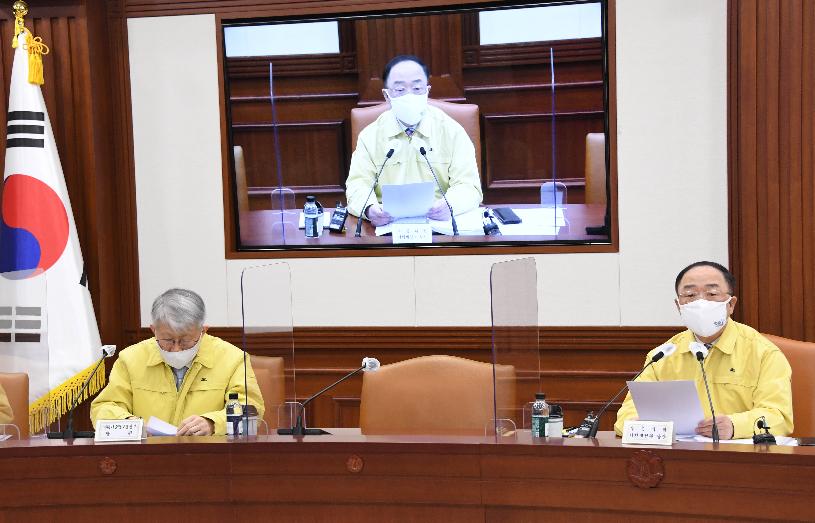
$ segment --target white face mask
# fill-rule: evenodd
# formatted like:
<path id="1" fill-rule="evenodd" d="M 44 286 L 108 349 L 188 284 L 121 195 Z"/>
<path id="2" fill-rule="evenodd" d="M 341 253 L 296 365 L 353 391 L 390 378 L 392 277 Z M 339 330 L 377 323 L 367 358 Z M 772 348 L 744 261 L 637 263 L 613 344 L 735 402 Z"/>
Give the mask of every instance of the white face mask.
<path id="1" fill-rule="evenodd" d="M 387 95 L 391 108 L 398 120 L 407 125 L 413 126 L 419 123 L 426 112 L 428 93 L 426 92 L 420 95 L 409 93 L 403 95 L 395 98 Z"/>
<path id="2" fill-rule="evenodd" d="M 163 360 L 170 366 L 176 369 L 180 369 L 189 366 L 196 356 L 200 345 L 200 340 L 192 347 L 185 350 L 174 352 L 164 351 L 159 345 L 159 351 Z"/>
<path id="3" fill-rule="evenodd" d="M 726 325 L 728 318 L 728 305 L 733 297 L 722 302 L 699 299 L 689 303 L 679 306 L 680 316 L 687 327 L 699 337 L 709 337 L 715 334 L 719 331 Z"/>

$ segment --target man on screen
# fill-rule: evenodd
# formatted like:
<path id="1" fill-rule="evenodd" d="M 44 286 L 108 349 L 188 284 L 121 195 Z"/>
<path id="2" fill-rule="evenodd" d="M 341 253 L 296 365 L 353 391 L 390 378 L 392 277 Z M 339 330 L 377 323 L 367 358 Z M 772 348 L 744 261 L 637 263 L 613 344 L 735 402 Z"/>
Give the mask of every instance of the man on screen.
<path id="1" fill-rule="evenodd" d="M 360 132 L 352 160 L 346 186 L 346 195 L 349 211 L 357 216 L 361 214 L 378 227 L 393 220 L 381 205 L 381 185 L 389 185 L 433 181 L 433 177 L 425 160 L 418 151 L 418 146 L 423 145 L 441 186 L 455 214 L 460 214 L 476 208 L 483 198 L 473 143 L 462 126 L 438 108 L 428 105 L 427 100 L 429 91 L 427 66 L 416 56 L 401 55 L 392 59 L 385 67 L 383 74 L 384 85 L 383 96 L 391 108 Z M 435 200 L 427 215 L 430 219 L 449 220 L 450 212 L 437 187 Z M 379 170 L 390 148 L 396 149 L 382 172 L 373 195 L 366 200 Z"/>
<path id="2" fill-rule="evenodd" d="M 705 411 L 710 416 L 707 396 L 699 363 L 688 347 L 691 342 L 698 341 L 710 347 L 704 363 L 716 416 L 720 439 L 747 438 L 753 436 L 756 420 L 763 416 L 774 435 L 787 435 L 793 431 L 793 419 L 791 389 L 791 368 L 781 350 L 755 330 L 731 319 L 737 299 L 734 294 L 735 278 L 726 268 L 715 262 L 701 261 L 689 265 L 678 274 L 675 283 L 676 298 L 675 302 L 683 322 L 689 328 L 668 340 L 676 345 L 676 352 L 653 365 L 640 376 L 639 381 L 694 380 Z M 625 419 L 636 419 L 637 413 L 629 393 L 618 413 L 615 431 L 621 435 Z M 696 429 L 697 434 L 710 437 L 712 433 L 712 416 L 700 421 Z M 650 361 L 653 351 L 645 361 Z"/>
<path id="3" fill-rule="evenodd" d="M 200 436 L 226 433 L 226 419 L 225 406 L 229 393 L 237 391 L 241 403 L 245 403 L 244 366 L 243 351 L 227 342 L 206 333 L 204 301 L 197 293 L 185 289 L 169 289 L 153 302 L 151 329 L 156 336 L 122 350 L 112 368 L 108 384 L 93 401 L 91 408 L 91 421 L 139 417 L 147 419 L 153 416 L 178 427 L 177 436 Z M 249 404 L 257 407 L 259 417 L 263 416 L 264 404 L 248 357 L 246 363 Z"/>

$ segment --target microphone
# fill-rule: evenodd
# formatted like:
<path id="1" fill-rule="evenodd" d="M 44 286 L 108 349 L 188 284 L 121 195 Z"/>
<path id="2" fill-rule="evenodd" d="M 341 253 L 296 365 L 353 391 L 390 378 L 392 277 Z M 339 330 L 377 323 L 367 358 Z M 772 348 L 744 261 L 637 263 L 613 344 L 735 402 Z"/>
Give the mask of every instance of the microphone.
<path id="1" fill-rule="evenodd" d="M 380 369 L 380 363 L 376 358 L 368 357 L 363 358 L 361 366 L 341 378 L 335 382 L 317 392 L 302 403 L 301 403 L 294 427 L 290 428 L 279 428 L 276 432 L 280 435 L 290 435 L 297 436 L 330 434 L 326 431 L 319 428 L 305 428 L 303 425 L 303 416 L 306 405 L 324 393 L 351 377 L 360 372 L 374 372 Z"/>
<path id="2" fill-rule="evenodd" d="M 592 412 L 586 417 L 576 435 L 580 436 L 594 438 L 599 428 L 599 421 L 601 417 L 615 400 L 629 387 L 626 383 L 616 395 L 603 406 L 595 417 Z M 634 381 L 653 364 L 668 356 L 672 355 L 676 349 L 676 345 L 672 343 L 665 343 L 659 347 L 657 352 L 652 356 L 650 361 L 630 380 Z"/>
<path id="3" fill-rule="evenodd" d="M 451 218 L 451 222 L 454 236 L 458 236 L 458 231 L 457 224 L 453 210 L 446 197 L 446 192 L 442 188 L 434 170 L 427 156 L 427 151 L 423 144 L 423 141 L 415 137 L 412 142 L 426 162 L 444 200 L 450 212 Z"/>
<path id="4" fill-rule="evenodd" d="M 359 214 L 355 232 L 355 237 L 360 237 L 361 235 L 363 216 L 369 200 L 375 188 L 387 162 L 392 157 L 395 152 L 399 150 L 401 146 L 401 142 L 397 140 L 391 140 L 388 144 L 388 151 L 385 158 L 376 176 L 366 199 Z"/>
<path id="5" fill-rule="evenodd" d="M 104 345 L 102 348 L 102 355 L 93 370 L 84 383 L 80 392 L 76 395 L 67 415 L 65 431 L 59 432 L 47 432 L 47 439 L 63 439 L 86 438 L 93 438 L 95 435 L 95 431 L 74 431 L 73 426 L 73 413 L 79 401 L 91 381 L 95 375 L 98 369 L 105 359 L 114 355 L 116 349 L 116 345 Z"/>
<path id="6" fill-rule="evenodd" d="M 703 374 L 703 378 L 711 412 L 713 425 L 712 428 L 712 438 L 714 443 L 718 443 L 720 441 L 712 399 L 709 389 L 709 387 L 703 362 L 709 351 L 708 347 L 701 343 L 697 342 L 692 342 L 690 345 L 690 349 L 698 361 Z"/>
<path id="7" fill-rule="evenodd" d="M 759 430 L 763 430 L 766 431 L 762 434 L 755 434 L 755 430 L 752 438 L 754 444 L 776 444 L 776 439 L 769 431 L 771 427 L 767 424 L 765 416 L 760 416 L 760 418 L 755 422 Z"/>

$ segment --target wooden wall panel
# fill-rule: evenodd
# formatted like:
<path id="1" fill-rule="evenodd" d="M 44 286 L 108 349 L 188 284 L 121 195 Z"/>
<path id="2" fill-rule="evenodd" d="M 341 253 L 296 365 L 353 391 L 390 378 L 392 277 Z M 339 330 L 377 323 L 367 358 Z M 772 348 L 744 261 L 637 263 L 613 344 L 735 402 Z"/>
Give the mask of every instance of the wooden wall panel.
<path id="1" fill-rule="evenodd" d="M 815 250 L 815 199 L 813 151 L 815 144 L 815 88 L 815 3 L 803 0 L 730 0 L 729 5 L 729 91 L 728 128 L 730 203 L 730 264 L 739 281 L 738 318 L 762 331 L 815 342 Z"/>
<path id="2" fill-rule="evenodd" d="M 317 187 L 327 190 L 334 190 L 343 195 L 344 176 L 339 175 L 346 170 L 348 154 L 345 145 L 345 127 L 342 121 L 290 124 L 282 124 L 278 126 L 279 141 L 287 147 L 281 147 L 282 178 L 283 184 L 299 192 L 307 191 Z M 247 184 L 256 189 L 270 190 L 278 185 L 277 161 L 274 145 L 274 126 L 270 124 L 241 124 L 233 126 L 233 144 L 243 146 L 246 164 Z"/>
<path id="3" fill-rule="evenodd" d="M 485 203 L 509 202 L 536 203 L 540 202 L 539 188 L 542 182 L 553 179 L 551 147 L 552 141 L 551 123 L 552 113 L 543 114 L 485 115 L 483 132 L 486 145 L 486 177 L 482 179 L 485 186 Z M 584 165 L 586 134 L 594 132 L 604 132 L 604 113 L 600 111 L 556 114 L 557 180 L 567 185 L 569 190 L 567 197 L 568 203 L 579 203 L 583 201 Z"/>
<path id="4" fill-rule="evenodd" d="M 382 76 L 383 68 L 392 57 L 402 54 L 413 54 L 423 58 L 430 69 L 430 81 L 433 97 L 448 99 L 461 99 L 463 94 L 461 52 L 461 14 L 455 14 L 426 16 L 404 16 L 396 18 L 383 18 L 355 21 L 356 40 L 359 57 L 359 81 L 360 105 L 374 104 L 383 102 L 381 90 L 384 86 Z"/>

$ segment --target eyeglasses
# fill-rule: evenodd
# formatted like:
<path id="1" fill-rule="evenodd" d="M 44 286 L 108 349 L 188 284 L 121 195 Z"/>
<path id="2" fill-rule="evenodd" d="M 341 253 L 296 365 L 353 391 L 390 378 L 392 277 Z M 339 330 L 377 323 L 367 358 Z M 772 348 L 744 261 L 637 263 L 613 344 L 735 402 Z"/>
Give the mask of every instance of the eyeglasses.
<path id="1" fill-rule="evenodd" d="M 700 299 L 704 299 L 710 301 L 716 301 L 721 302 L 725 301 L 730 297 L 729 293 L 718 290 L 710 289 L 712 290 L 700 291 L 687 291 L 683 292 L 678 295 L 678 300 L 680 304 L 686 304 Z"/>
<path id="2" fill-rule="evenodd" d="M 203 335 L 203 331 L 198 338 L 194 339 L 158 339 L 157 337 L 157 342 L 162 349 L 168 351 L 172 349 L 177 345 L 181 350 L 187 350 L 191 348 L 196 345 Z"/>
<path id="3" fill-rule="evenodd" d="M 397 98 L 404 95 L 409 93 L 417 95 L 421 95 L 426 93 L 429 86 L 426 84 L 415 84 L 409 87 L 404 85 L 397 85 L 391 88 L 386 89 L 389 95 L 393 98 Z"/>

